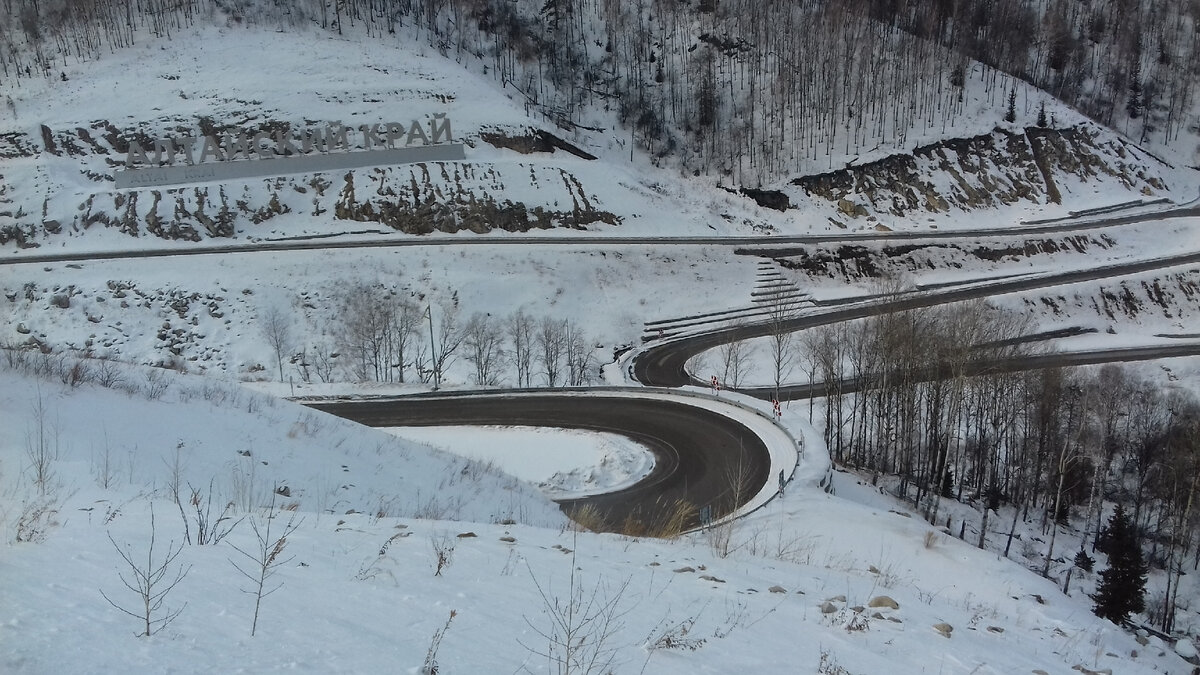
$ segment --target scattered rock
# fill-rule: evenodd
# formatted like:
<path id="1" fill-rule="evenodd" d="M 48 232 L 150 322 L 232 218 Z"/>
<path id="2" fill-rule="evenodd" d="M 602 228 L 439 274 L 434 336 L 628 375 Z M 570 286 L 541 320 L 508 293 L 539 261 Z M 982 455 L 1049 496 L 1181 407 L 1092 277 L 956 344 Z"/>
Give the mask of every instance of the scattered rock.
<path id="1" fill-rule="evenodd" d="M 880 570 L 876 567 L 874 565 L 870 565 L 868 569 L 869 573 L 875 574 L 879 574 Z"/>
<path id="2" fill-rule="evenodd" d="M 703 575 L 699 578 L 702 580 L 718 583 L 725 583 L 724 580 L 711 575 Z"/>
<path id="3" fill-rule="evenodd" d="M 941 623 L 933 624 L 933 628 L 940 634 L 944 637 L 949 638 L 953 630 L 953 626 L 947 623 Z"/>
<path id="4" fill-rule="evenodd" d="M 70 296 L 65 294 L 57 294 L 51 297 L 50 303 L 51 305 L 62 309 L 66 309 L 70 307 Z"/>
<path id="5" fill-rule="evenodd" d="M 828 602 L 835 602 L 846 603 L 846 595 L 838 595 L 827 599 Z"/>
<path id="6" fill-rule="evenodd" d="M 463 533 L 457 534 L 457 538 L 461 539 L 468 538 L 474 538 L 478 536 L 473 532 L 467 532 Z"/>
<path id="7" fill-rule="evenodd" d="M 873 597 L 869 602 L 868 606 L 875 608 L 899 609 L 899 604 L 891 597 L 884 595 Z"/>
<path id="8" fill-rule="evenodd" d="M 826 601 L 820 605 L 820 610 L 822 614 L 831 614 L 837 611 L 837 607 L 830 602 Z"/>
<path id="9" fill-rule="evenodd" d="M 508 543 L 515 543 L 516 541 L 515 537 L 509 536 L 502 536 L 504 537 L 500 537 L 500 541 Z"/>
<path id="10" fill-rule="evenodd" d="M 1032 671 L 1032 675 L 1050 675 L 1045 671 L 1040 669 L 1036 669 Z"/>
<path id="11" fill-rule="evenodd" d="M 1197 650 L 1194 644 L 1189 640 L 1185 638 L 1177 641 L 1174 647 L 1176 654 L 1185 659 L 1191 661 L 1197 658 Z"/>
<path id="12" fill-rule="evenodd" d="M 783 587 L 778 585 L 774 585 L 769 588 L 769 592 L 774 593 L 786 593 L 787 591 Z"/>
<path id="13" fill-rule="evenodd" d="M 1086 668 L 1080 664 L 1073 666 L 1072 669 L 1078 671 L 1084 675 L 1112 675 L 1112 669 L 1093 670 Z"/>
<path id="14" fill-rule="evenodd" d="M 31 333 L 31 329 L 30 329 L 23 323 L 18 323 L 16 329 L 19 334 L 24 334 L 26 335 Z"/>
<path id="15" fill-rule="evenodd" d="M 674 570 L 675 573 L 691 573 L 696 571 L 695 569 L 689 566 L 685 566 Z"/>
<path id="16" fill-rule="evenodd" d="M 854 218 L 870 215 L 869 211 L 863 206 L 845 198 L 838 200 L 837 205 L 838 211 L 844 215 Z"/>
<path id="17" fill-rule="evenodd" d="M 1002 627 L 994 626 L 988 626 L 987 629 L 990 632 L 999 634 L 1004 632 L 1004 629 Z"/>
<path id="18" fill-rule="evenodd" d="M 902 516 L 908 518 L 912 518 L 911 514 L 894 510 L 889 510 L 889 513 L 891 513 Z"/>
<path id="19" fill-rule="evenodd" d="M 755 201 L 759 206 L 783 212 L 789 209 L 791 206 L 789 198 L 785 193 L 775 190 L 766 190 L 747 188 L 741 188 L 739 193 Z"/>

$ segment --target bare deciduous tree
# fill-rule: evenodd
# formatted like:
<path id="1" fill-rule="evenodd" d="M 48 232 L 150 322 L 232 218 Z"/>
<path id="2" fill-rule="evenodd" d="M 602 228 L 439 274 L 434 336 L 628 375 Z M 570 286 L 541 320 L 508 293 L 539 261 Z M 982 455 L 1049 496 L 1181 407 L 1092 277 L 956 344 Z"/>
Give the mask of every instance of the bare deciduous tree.
<path id="1" fill-rule="evenodd" d="M 511 347 L 512 361 L 516 369 L 518 387 L 531 387 L 531 380 L 534 351 L 534 339 L 535 324 L 533 318 L 522 309 L 519 309 L 508 318 L 506 325 L 507 332 Z"/>
<path id="2" fill-rule="evenodd" d="M 289 514 L 287 522 L 282 526 L 282 531 L 272 532 L 274 520 L 284 513 L 276 510 L 274 492 L 267 514 L 261 520 L 253 515 L 249 520 L 255 539 L 253 548 L 243 548 L 231 543 L 232 547 L 247 560 L 241 563 L 230 558 L 231 563 L 251 584 L 249 588 L 242 588 L 243 592 L 254 596 L 255 602 L 251 636 L 255 636 L 262 599 L 282 587 L 282 582 L 272 585 L 270 583 L 278 568 L 292 560 L 292 557 L 283 558 L 283 553 L 287 544 L 287 539 L 299 527 L 303 520 L 297 521 L 295 511 L 284 511 Z"/>
<path id="3" fill-rule="evenodd" d="M 271 348 L 277 362 L 279 381 L 283 382 L 282 362 L 293 347 L 293 340 L 289 317 L 276 305 L 269 305 L 260 316 L 260 328 L 264 337 Z"/>
<path id="4" fill-rule="evenodd" d="M 151 504 L 150 537 L 144 563 L 135 559 L 135 555 L 128 543 L 123 547 L 117 544 L 110 532 L 108 539 L 128 567 L 128 574 L 120 572 L 119 577 L 126 588 L 137 596 L 137 603 L 132 610 L 116 603 L 101 590 L 102 595 L 114 608 L 141 621 L 142 631 L 138 637 L 150 636 L 168 626 L 186 608 L 186 603 L 173 611 L 164 607 L 167 597 L 187 575 L 192 566 L 174 565 L 184 546 L 175 547 L 172 543 L 168 545 L 167 553 L 159 559 L 155 558 L 156 537 L 154 511 Z"/>
<path id="5" fill-rule="evenodd" d="M 442 304 L 435 339 L 436 349 L 431 358 L 431 366 L 433 374 L 435 389 L 439 387 L 446 369 L 453 360 L 455 354 L 467 335 L 459 323 L 459 310 L 457 301 Z"/>
<path id="6" fill-rule="evenodd" d="M 722 370 L 721 382 L 727 387 L 738 388 L 748 364 L 753 357 L 754 347 L 743 341 L 732 341 L 721 345 L 718 351 Z"/>
<path id="7" fill-rule="evenodd" d="M 549 626 L 537 625 L 526 616 L 526 624 L 546 642 L 544 647 L 523 646 L 532 653 L 547 660 L 549 671 L 561 675 L 588 675 L 613 672 L 619 647 L 614 640 L 623 626 L 623 619 L 633 608 L 625 606 L 624 597 L 629 581 L 611 587 L 598 580 L 592 588 L 586 588 L 579 576 L 574 545 L 572 549 L 568 585 L 563 596 L 555 595 L 549 585 L 544 586 L 529 570 L 543 603 L 544 614 L 549 618 Z"/>
<path id="8" fill-rule="evenodd" d="M 464 344 L 467 350 L 466 359 L 474 366 L 476 385 L 495 385 L 498 381 L 497 369 L 501 367 L 504 356 L 502 327 L 488 313 L 474 313 L 464 327 L 465 335 Z"/>
<path id="9" fill-rule="evenodd" d="M 795 315 L 795 307 L 782 293 L 772 299 L 768 312 L 768 341 L 774 388 L 774 397 L 778 402 L 782 383 L 794 367 L 796 334 L 790 324 Z"/>
<path id="10" fill-rule="evenodd" d="M 558 385 L 561 372 L 562 362 L 566 348 L 566 322 L 549 317 L 542 317 L 536 336 L 539 359 L 541 363 L 547 386 L 553 387 Z"/>
<path id="11" fill-rule="evenodd" d="M 564 324 L 565 332 L 563 337 L 564 347 L 564 353 L 567 369 L 567 377 L 566 381 L 569 386 L 582 386 L 587 384 L 590 379 L 589 374 L 595 365 L 591 353 L 587 339 L 580 328 L 567 320 Z"/>
<path id="12" fill-rule="evenodd" d="M 52 440 L 47 426 L 45 401 L 39 392 L 36 400 L 33 405 L 33 426 L 26 434 L 26 456 L 29 463 L 33 481 L 38 491 L 39 496 L 44 497 L 54 478 L 53 462 L 58 456 L 57 433 Z"/>

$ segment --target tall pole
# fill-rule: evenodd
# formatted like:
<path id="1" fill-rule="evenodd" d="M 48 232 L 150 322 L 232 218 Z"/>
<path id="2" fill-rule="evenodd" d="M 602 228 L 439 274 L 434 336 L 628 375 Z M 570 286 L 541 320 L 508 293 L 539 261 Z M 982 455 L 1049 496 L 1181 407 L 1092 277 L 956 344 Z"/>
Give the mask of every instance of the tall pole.
<path id="1" fill-rule="evenodd" d="M 440 386 L 440 367 L 437 361 L 437 357 L 435 343 L 431 309 L 431 305 L 427 305 L 426 315 L 429 322 L 429 329 L 431 348 L 431 355 L 434 380 L 434 391 L 438 390 Z"/>

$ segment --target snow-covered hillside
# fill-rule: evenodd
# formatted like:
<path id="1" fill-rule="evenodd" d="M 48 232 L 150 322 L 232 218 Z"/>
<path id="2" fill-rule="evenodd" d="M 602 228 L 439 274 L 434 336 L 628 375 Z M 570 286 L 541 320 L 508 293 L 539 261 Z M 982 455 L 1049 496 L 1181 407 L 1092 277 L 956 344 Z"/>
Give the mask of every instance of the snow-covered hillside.
<path id="1" fill-rule="evenodd" d="M 1138 262 L 1197 249 L 1200 217 L 1156 220 L 1154 214 L 1197 199 L 1197 172 L 1168 164 L 1030 89 L 1015 123 L 997 123 L 993 89 L 974 68 L 966 79 L 964 114 L 949 133 L 912 134 L 908 147 L 828 155 L 825 175 L 788 177 L 749 193 L 724 178 L 682 175 L 632 146 L 609 109 L 598 102 L 570 132 L 528 112 L 522 94 L 486 73 L 479 60 L 446 58 L 408 26 L 396 37 L 199 23 L 162 40 L 146 36 L 97 60 L 61 63 L 61 76 L 3 84 L 12 105 L 0 120 L 0 610 L 0 672 L 271 672 L 277 671 L 443 673 L 558 672 L 568 650 L 553 638 L 559 619 L 584 634 L 602 673 L 679 673 L 1188 673 L 1192 667 L 1158 638 L 1132 635 L 1091 613 L 1095 573 L 1076 578 L 1068 594 L 1034 572 L 1046 547 L 1037 519 L 1019 523 L 1009 558 L 956 539 L 980 520 L 975 505 L 945 500 L 946 528 L 931 526 L 873 479 L 833 470 L 807 404 L 784 405 L 779 423 L 804 443 L 796 477 L 785 493 L 743 519 L 667 541 L 578 532 L 550 499 L 616 488 L 646 473 L 648 456 L 634 440 L 579 432 L 367 429 L 284 400 L 288 396 L 415 393 L 430 389 L 433 341 L 469 324 L 500 330 L 522 316 L 571 338 L 582 355 L 581 384 L 630 384 L 622 353 L 664 333 L 646 322 L 676 319 L 682 333 L 728 326 L 757 312 L 764 268 L 795 288 L 805 314 L 870 298 L 883 277 L 926 290 Z M 139 190 L 113 188 L 130 140 L 293 125 L 427 123 L 444 112 L 467 159 Z M 1000 296 L 993 303 L 1029 316 L 1036 331 L 1072 330 L 1059 348 L 1159 344 L 1196 337 L 1200 274 L 1190 263 Z M 187 570 L 154 616 L 180 615 L 156 635 L 138 640 L 137 595 L 124 585 L 149 553 L 152 567 L 174 555 L 164 579 Z M 412 323 L 408 356 L 378 358 L 370 375 L 356 336 L 364 307 L 382 307 Z M 510 360 L 483 377 L 463 346 L 438 374 L 445 389 L 559 384 L 540 371 L 527 383 Z M 280 553 L 259 612 L 245 566 L 260 545 Z M 1146 378 L 1195 389 L 1200 367 L 1190 357 L 1143 368 Z M 1052 217 L 1081 232 L 981 234 Z M 859 236 L 855 242 L 787 243 L 788 251 L 764 249 L 774 239 L 814 234 Z M 1141 220 L 1092 230 L 1086 210 L 1109 208 Z M 887 241 L 888 233 L 972 232 L 970 239 Z M 1181 608 L 1180 634 L 1200 634 L 1196 602 Z M 1035 129 L 1036 104 L 1044 99 L 1057 129 Z M 769 381 L 762 344 L 746 379 Z M 1063 528 L 1057 551 L 1080 548 L 1080 533 Z M 718 355 L 708 351 L 690 364 L 705 379 Z M 33 256 L 100 253 L 111 259 L 53 260 Z M 253 251 L 252 246 L 291 242 L 314 249 Z M 757 237 L 749 243 L 656 238 Z M 321 243 L 371 243 L 367 248 L 320 248 Z M 1002 506 L 995 522 L 1016 522 L 1013 508 Z M 1200 591 L 1188 573 L 1183 600 Z"/>
<path id="2" fill-rule="evenodd" d="M 128 393 L 88 384 L 74 388 L 2 366 L 3 372 L 0 476 L 5 532 L 0 591 L 7 614 L 0 628 L 3 669 L 23 673 L 277 671 L 304 668 L 328 672 L 421 671 L 433 648 L 440 672 L 555 672 L 566 651 L 546 638 L 568 607 L 589 608 L 596 618 L 567 621 L 615 672 L 723 673 L 748 667 L 760 672 L 879 673 L 1154 672 L 1186 672 L 1188 665 L 1155 637 L 1142 642 L 1091 614 L 1089 600 L 1077 590 L 1069 597 L 1021 566 L 941 533 L 849 473 L 833 476 L 834 496 L 816 485 L 829 466 L 817 434 L 808 433 L 801 409 L 783 420 L 806 439 L 797 480 L 783 497 L 727 529 L 662 541 L 575 532 L 547 502 L 491 468 L 450 458 L 288 403 L 191 377 L 120 368 Z M 137 594 L 123 587 L 152 546 L 155 567 L 175 551 L 164 585 L 186 570 L 152 618 L 179 615 L 149 639 L 135 638 L 143 623 L 106 602 L 139 612 Z M 255 588 L 233 565 L 248 562 L 236 549 L 255 551 L 268 522 L 273 528 L 272 544 L 289 523 L 297 526 L 283 542 L 253 635 Z M 44 434 L 52 450 L 45 481 L 39 484 L 28 452 Z M 226 535 L 216 544 L 199 545 L 197 512 L 208 516 L 207 528 Z M 183 515 L 171 496 L 175 484 L 182 487 Z"/>
<path id="3" fill-rule="evenodd" d="M 1007 222 L 1127 201 L 1194 198 L 1195 171 L 1171 167 L 1104 131 L 1081 126 L 1083 119 L 1049 100 L 1061 130 L 1024 130 L 1036 121 L 1024 118 L 989 136 L 937 145 L 939 137 L 918 136 L 900 156 L 831 156 L 831 167 L 850 166 L 851 178 L 816 178 L 787 188 L 788 210 L 758 207 L 751 198 L 719 189 L 712 178 L 685 178 L 655 167 L 639 151 L 632 154 L 611 119 L 601 131 L 562 131 L 528 116 L 516 91 L 412 41 L 400 43 L 320 32 L 283 32 L 196 26 L 182 39 L 148 39 L 97 61 L 68 64 L 59 79 L 18 79 L 9 93 L 14 105 L 0 124 L 0 248 L 15 256 L 21 247 L 120 248 L 163 245 L 175 241 L 273 239 L 315 235 L 584 229 L 593 234 L 622 236 L 826 231 L 955 227 L 963 210 L 986 209 L 981 221 Z M 152 149 L 155 139 L 342 125 L 428 124 L 444 113 L 454 140 L 467 144 L 465 163 L 408 166 L 137 190 L 113 190 L 114 171 L 123 168 L 131 141 Z M 986 107 L 967 110 L 965 131 L 986 134 L 996 123 Z M 896 184 L 915 169 L 922 173 L 920 196 Z M 970 98 L 982 97 L 983 81 L 971 82 Z"/>

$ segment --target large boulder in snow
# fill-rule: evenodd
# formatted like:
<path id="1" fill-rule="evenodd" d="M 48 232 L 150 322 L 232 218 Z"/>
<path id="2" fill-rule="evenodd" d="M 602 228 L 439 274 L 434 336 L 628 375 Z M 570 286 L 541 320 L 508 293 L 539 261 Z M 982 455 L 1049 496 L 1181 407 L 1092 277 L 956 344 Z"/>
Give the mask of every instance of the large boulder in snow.
<path id="1" fill-rule="evenodd" d="M 899 609 L 899 604 L 891 597 L 884 595 L 873 597 L 868 603 L 870 607 L 875 608 Z"/>

